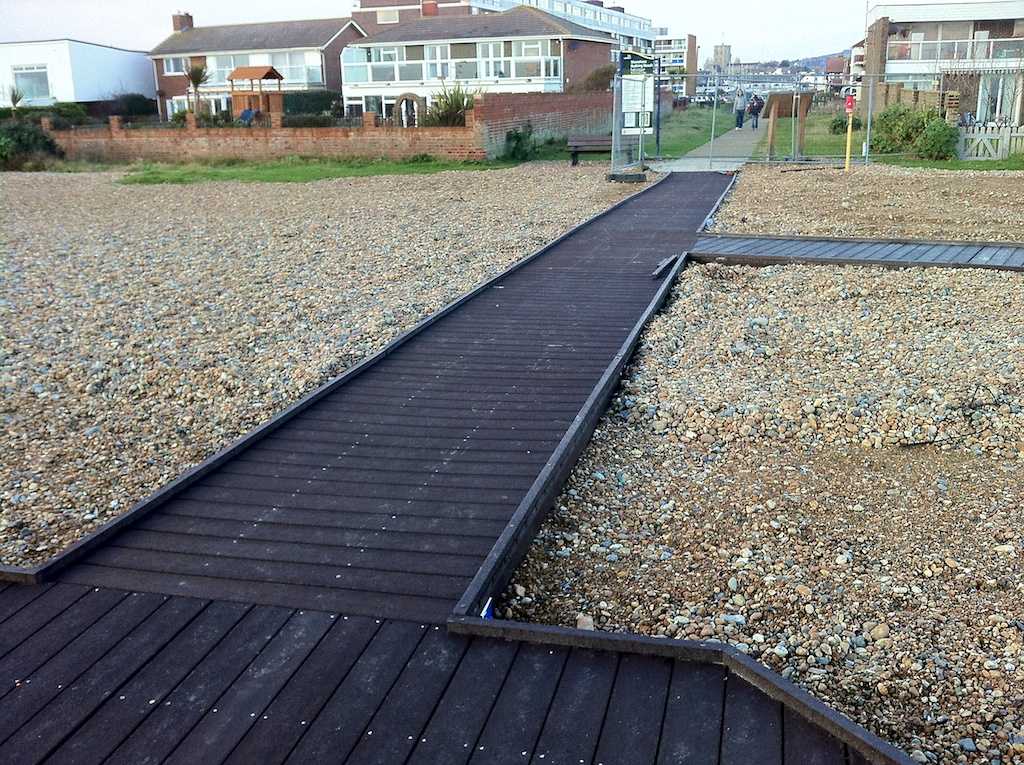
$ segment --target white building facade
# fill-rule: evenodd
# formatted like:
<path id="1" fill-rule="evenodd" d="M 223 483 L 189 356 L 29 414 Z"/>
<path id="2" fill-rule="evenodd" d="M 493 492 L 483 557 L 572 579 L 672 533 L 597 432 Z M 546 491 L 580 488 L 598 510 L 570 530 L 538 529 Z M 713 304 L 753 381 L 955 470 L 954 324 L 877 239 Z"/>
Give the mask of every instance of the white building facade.
<path id="1" fill-rule="evenodd" d="M 10 88 L 15 87 L 24 94 L 20 106 L 46 106 L 58 101 L 85 103 L 111 100 L 117 96 L 128 93 L 138 93 L 154 99 L 156 89 L 152 66 L 145 52 L 124 50 L 75 40 L 60 40 L 8 43 L 0 44 L 0 105 L 10 106 Z"/>

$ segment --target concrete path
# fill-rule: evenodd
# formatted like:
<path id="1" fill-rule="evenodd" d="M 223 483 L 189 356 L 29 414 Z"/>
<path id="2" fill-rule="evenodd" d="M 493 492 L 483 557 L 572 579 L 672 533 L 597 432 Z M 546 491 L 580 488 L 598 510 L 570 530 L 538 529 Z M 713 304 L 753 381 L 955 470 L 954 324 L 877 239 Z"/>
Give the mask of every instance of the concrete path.
<path id="1" fill-rule="evenodd" d="M 646 163 L 651 169 L 660 172 L 683 172 L 734 171 L 744 164 L 767 129 L 767 121 L 762 118 L 757 129 L 752 129 L 748 117 L 742 130 L 733 129 L 697 148 L 682 157 L 668 160 L 648 159 Z M 718 115 L 718 120 L 727 120 L 731 125 L 734 119 L 732 113 L 723 109 Z"/>

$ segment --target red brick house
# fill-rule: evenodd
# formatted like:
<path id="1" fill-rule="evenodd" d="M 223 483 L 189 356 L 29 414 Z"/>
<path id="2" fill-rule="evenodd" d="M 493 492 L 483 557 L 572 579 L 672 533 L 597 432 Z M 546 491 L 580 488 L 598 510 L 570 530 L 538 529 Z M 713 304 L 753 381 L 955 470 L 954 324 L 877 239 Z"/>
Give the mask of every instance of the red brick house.
<path id="1" fill-rule="evenodd" d="M 194 27 L 191 14 L 179 13 L 172 16 L 174 33 L 147 54 L 154 65 L 160 114 L 164 118 L 188 108 L 189 83 L 186 74 L 191 65 L 204 64 L 210 73 L 210 80 L 200 91 L 204 105 L 216 112 L 229 111 L 231 86 L 227 78 L 238 67 L 271 67 L 283 76 L 280 86 L 283 91 L 325 89 L 340 93 L 342 88 L 341 53 L 345 45 L 365 37 L 363 30 L 351 18 L 342 18 L 204 27 Z"/>
<path id="2" fill-rule="evenodd" d="M 464 16 L 424 16 L 394 25 L 347 46 L 343 52 L 343 71 L 346 108 L 352 113 L 369 111 L 390 116 L 397 100 L 427 104 L 434 95 L 458 82 L 466 91 L 486 93 L 526 93 L 563 92 L 595 71 L 611 64 L 619 43 L 615 38 L 524 5 L 499 13 Z"/>

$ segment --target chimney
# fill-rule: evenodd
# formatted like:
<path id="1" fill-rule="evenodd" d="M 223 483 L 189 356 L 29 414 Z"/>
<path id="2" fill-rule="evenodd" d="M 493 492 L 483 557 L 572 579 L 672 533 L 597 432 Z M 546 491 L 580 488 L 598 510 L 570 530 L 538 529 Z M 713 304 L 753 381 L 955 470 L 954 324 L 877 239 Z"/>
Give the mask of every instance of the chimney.
<path id="1" fill-rule="evenodd" d="M 421 17 L 434 17 L 438 16 L 438 7 L 437 0 L 421 0 Z"/>
<path id="2" fill-rule="evenodd" d="M 173 28 L 174 32 L 182 32 L 187 31 L 192 28 L 194 24 L 192 16 L 188 12 L 183 13 L 179 11 L 178 13 L 172 15 Z"/>

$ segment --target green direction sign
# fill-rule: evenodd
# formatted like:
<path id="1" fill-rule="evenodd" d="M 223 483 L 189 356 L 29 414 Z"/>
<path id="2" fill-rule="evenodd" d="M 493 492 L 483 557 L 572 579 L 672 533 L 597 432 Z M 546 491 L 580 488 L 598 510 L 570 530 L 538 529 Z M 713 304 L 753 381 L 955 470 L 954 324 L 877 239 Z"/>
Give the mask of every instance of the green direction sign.
<path id="1" fill-rule="evenodd" d="M 655 57 L 634 51 L 623 51 L 620 55 L 620 73 L 624 75 L 653 75 L 655 72 Z"/>

